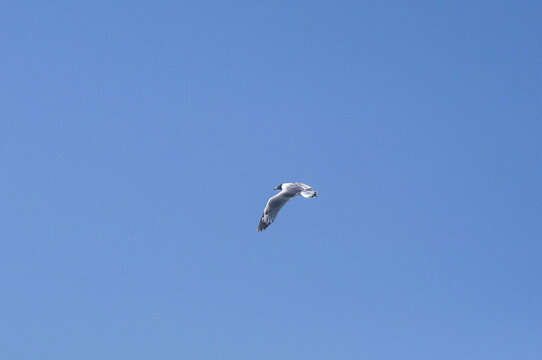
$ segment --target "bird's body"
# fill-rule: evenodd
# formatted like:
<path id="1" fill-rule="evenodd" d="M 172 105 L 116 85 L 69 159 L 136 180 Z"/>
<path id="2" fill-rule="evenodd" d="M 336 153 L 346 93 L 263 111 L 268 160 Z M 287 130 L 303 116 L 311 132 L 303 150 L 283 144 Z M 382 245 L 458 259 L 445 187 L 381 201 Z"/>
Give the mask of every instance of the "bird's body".
<path id="1" fill-rule="evenodd" d="M 275 190 L 282 190 L 278 194 L 270 198 L 267 203 L 258 226 L 257 232 L 264 230 L 274 221 L 279 211 L 289 200 L 298 195 L 308 198 L 313 198 L 317 197 L 317 192 L 307 185 L 302 183 L 297 182 L 295 183 L 284 183 L 275 188 Z"/>

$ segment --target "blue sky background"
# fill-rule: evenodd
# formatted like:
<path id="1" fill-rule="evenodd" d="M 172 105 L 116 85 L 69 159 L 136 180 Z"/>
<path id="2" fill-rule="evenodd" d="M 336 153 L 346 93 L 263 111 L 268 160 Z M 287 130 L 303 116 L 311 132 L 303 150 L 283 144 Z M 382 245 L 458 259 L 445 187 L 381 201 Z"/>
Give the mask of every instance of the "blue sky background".
<path id="1" fill-rule="evenodd" d="M 0 160 L 2 172 L 0 179 L 0 359 L 542 359 L 542 5 L 535 1 L 406 1 L 276 1 L 270 2 L 88 1 L 4 1 L 0 6 Z M 320 191 L 318 200 L 295 199 L 283 209 L 275 223 L 262 233 L 256 233 L 259 217 L 276 184 L 300 180 Z"/>

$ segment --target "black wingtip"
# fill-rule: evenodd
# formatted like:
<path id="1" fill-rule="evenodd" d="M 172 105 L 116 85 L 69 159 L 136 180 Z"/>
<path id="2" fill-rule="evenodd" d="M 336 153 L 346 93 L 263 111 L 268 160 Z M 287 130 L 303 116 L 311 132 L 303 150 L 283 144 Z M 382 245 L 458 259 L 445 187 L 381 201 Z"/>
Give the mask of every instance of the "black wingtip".
<path id="1" fill-rule="evenodd" d="M 259 223 L 257 230 L 257 232 L 263 231 L 264 230 L 269 226 L 269 224 L 263 221 L 263 215 L 262 218 Z"/>
<path id="2" fill-rule="evenodd" d="M 268 224 L 267 224 L 262 221 L 261 220 L 258 226 L 257 232 L 259 232 L 265 230 L 268 226 Z"/>

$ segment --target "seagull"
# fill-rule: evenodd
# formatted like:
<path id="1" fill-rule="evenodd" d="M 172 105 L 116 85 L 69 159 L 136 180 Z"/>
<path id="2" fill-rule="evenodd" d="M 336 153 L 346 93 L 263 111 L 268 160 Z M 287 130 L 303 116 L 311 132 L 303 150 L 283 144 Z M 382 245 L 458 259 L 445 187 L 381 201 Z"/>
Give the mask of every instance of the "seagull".
<path id="1" fill-rule="evenodd" d="M 275 219 L 281 208 L 291 199 L 297 195 L 300 195 L 306 198 L 317 198 L 317 192 L 307 185 L 299 182 L 295 183 L 283 183 L 273 189 L 276 190 L 281 190 L 278 194 L 270 198 L 267 203 L 258 226 L 257 231 L 259 232 L 267 228 Z"/>

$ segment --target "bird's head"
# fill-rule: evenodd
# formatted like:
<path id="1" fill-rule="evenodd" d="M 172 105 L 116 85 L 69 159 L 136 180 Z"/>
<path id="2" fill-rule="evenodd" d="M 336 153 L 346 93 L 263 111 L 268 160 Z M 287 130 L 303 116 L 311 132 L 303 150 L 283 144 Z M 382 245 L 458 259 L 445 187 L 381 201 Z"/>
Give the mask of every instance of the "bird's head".
<path id="1" fill-rule="evenodd" d="M 284 184 L 282 184 L 278 185 L 278 186 L 273 189 L 275 190 L 282 190 L 282 185 Z"/>

